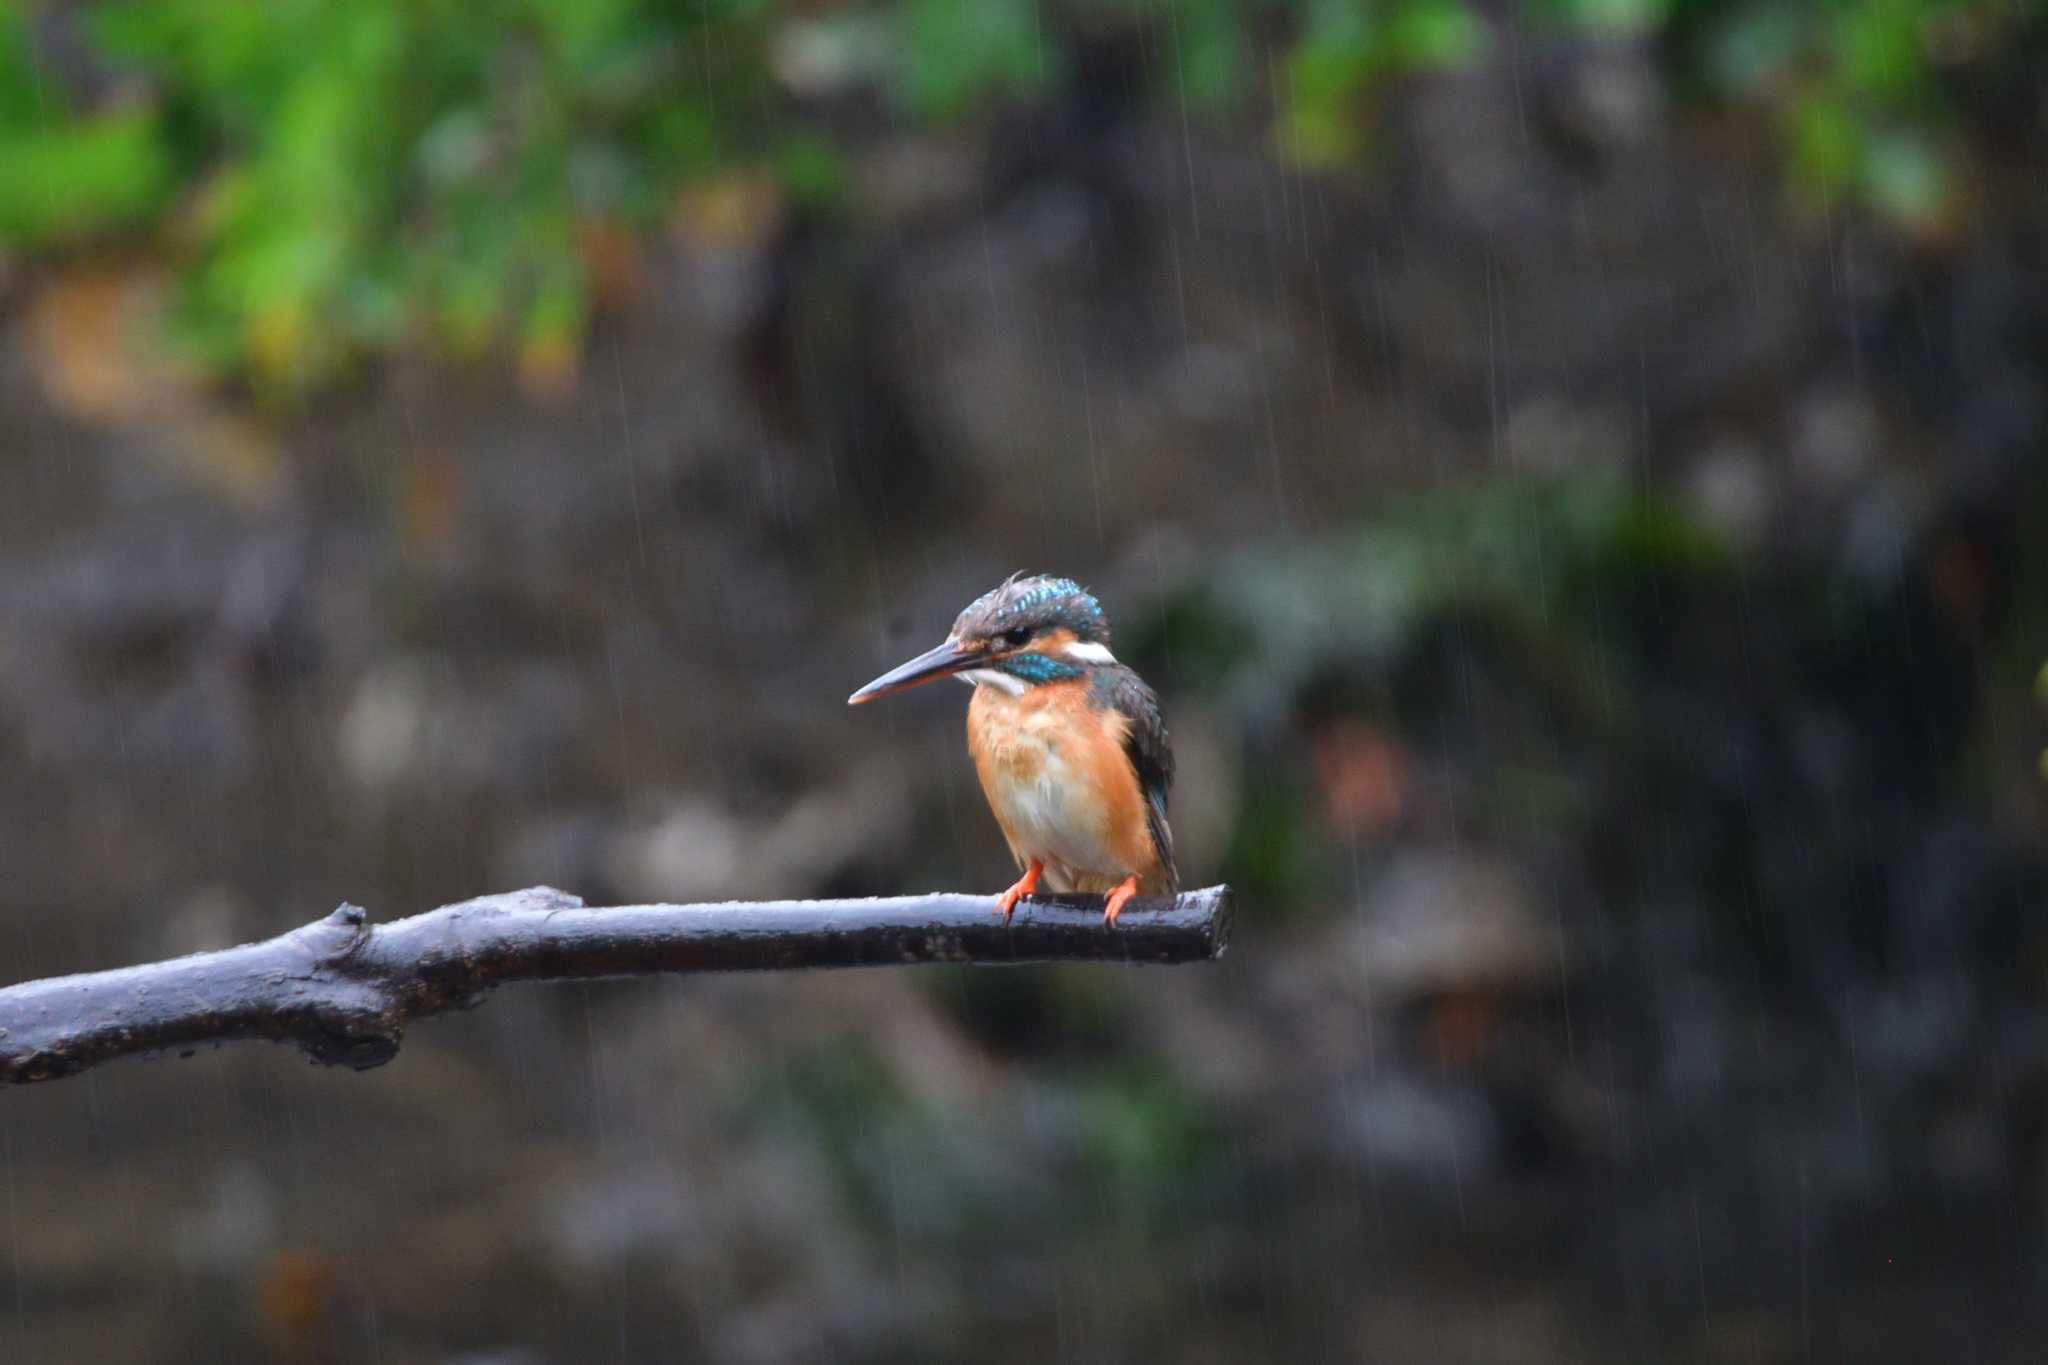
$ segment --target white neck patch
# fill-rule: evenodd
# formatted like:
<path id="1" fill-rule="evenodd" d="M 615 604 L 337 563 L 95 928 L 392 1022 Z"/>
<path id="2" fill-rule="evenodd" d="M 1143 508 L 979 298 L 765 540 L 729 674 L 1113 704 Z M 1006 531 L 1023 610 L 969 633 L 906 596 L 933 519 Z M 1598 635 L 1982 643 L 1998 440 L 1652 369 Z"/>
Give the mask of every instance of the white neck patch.
<path id="1" fill-rule="evenodd" d="M 1114 656 L 1108 647 L 1100 643 L 1077 641 L 1064 644 L 1063 651 L 1067 658 L 1080 662 L 1099 664 L 1115 663 Z"/>
<path id="2" fill-rule="evenodd" d="M 988 685 L 996 687 L 1012 696 L 1021 696 L 1028 686 L 1025 682 L 999 670 L 989 669 L 975 669 L 961 672 L 954 675 L 970 685 Z"/>

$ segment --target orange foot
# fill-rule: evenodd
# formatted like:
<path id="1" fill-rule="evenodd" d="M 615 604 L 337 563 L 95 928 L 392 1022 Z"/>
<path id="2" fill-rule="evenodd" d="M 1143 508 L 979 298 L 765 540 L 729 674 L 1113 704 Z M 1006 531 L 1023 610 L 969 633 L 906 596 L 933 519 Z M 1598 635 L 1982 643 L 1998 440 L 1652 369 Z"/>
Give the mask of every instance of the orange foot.
<path id="1" fill-rule="evenodd" d="M 1043 871 L 1042 860 L 1033 859 L 1020 879 L 998 898 L 994 911 L 1003 916 L 1005 926 L 1009 923 L 1017 902 L 1035 891 Z"/>
<path id="2" fill-rule="evenodd" d="M 1112 926 L 1116 923 L 1120 912 L 1124 905 L 1137 894 L 1138 878 L 1134 873 L 1106 895 L 1104 918 L 1105 923 Z"/>

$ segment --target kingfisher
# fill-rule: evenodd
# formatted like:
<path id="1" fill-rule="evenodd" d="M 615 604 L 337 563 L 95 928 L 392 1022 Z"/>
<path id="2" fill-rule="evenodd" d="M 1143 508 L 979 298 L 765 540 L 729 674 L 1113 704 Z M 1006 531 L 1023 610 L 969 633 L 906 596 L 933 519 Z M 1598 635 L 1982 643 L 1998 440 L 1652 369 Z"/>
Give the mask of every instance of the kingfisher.
<path id="1" fill-rule="evenodd" d="M 942 643 L 876 678 L 848 697 L 852 706 L 951 675 L 973 686 L 967 725 L 968 746 L 985 794 L 1022 875 L 995 902 L 1007 925 L 1018 902 L 1039 888 L 1105 895 L 1104 920 L 1112 926 L 1132 896 L 1175 893 L 1178 880 L 1167 813 L 1174 763 L 1157 698 L 1149 686 L 1111 654 L 1109 622 L 1097 598 L 1069 578 L 1014 575 L 965 607 Z"/>

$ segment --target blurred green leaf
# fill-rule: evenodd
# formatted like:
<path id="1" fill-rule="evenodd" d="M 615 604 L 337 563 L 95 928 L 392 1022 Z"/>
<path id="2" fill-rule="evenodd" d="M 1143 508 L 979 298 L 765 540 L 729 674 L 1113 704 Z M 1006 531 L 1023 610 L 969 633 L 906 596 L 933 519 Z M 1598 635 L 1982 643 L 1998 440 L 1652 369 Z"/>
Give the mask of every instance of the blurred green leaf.
<path id="1" fill-rule="evenodd" d="M 1674 4 L 1683 0 L 1552 0 L 1547 8 L 1568 21 L 1597 32 L 1626 33 L 1648 30 L 1664 22 L 1669 16 Z"/>
<path id="2" fill-rule="evenodd" d="M 292 0 L 115 0 L 92 15 L 97 40 L 165 91 L 160 127 L 169 133 L 170 175 L 221 177 L 200 216 L 172 324 L 203 360 L 248 372 L 262 390 L 287 395 L 333 380 L 356 356 L 414 336 L 466 355 L 514 345 L 526 364 L 544 354 L 555 371 L 571 374 L 591 306 L 573 220 L 586 212 L 652 222 L 679 180 L 714 168 L 749 122 L 725 86 L 751 78 L 761 35 L 745 28 L 767 13 L 759 4 L 672 5 L 658 0 L 590 0 L 565 6 L 526 0 Z"/>
<path id="3" fill-rule="evenodd" d="M 1792 114 L 1791 165 L 1800 184 L 1809 191 L 1826 194 L 1839 191 L 1854 180 L 1861 158 L 1864 130 L 1847 105 L 1838 99 L 1818 92 L 1797 105 Z"/>
<path id="4" fill-rule="evenodd" d="M 13 0 L 0 4 L 0 128 L 29 131 L 40 128 L 65 111 L 52 107 L 33 47 L 25 7 Z"/>
<path id="5" fill-rule="evenodd" d="M 26 5 L 0 4 L 0 244 L 37 248 L 142 220 L 162 209 L 174 188 L 174 172 L 160 137 L 154 109 L 136 103 L 88 113 L 75 113 L 45 75 L 33 45 Z"/>
<path id="6" fill-rule="evenodd" d="M 1484 23 L 1460 0 L 1412 0 L 1392 7 L 1385 31 L 1395 68 L 1451 67 L 1468 63 L 1482 55 L 1488 46 L 1488 31 Z"/>
<path id="7" fill-rule="evenodd" d="M 1907 223 L 1930 223 L 1941 218 L 1948 203 L 1950 191 L 1948 165 L 1939 150 L 1922 134 L 1901 131 L 1879 135 L 1870 141 L 1863 168 L 1865 187 L 1873 204 L 1890 217 Z"/>
<path id="8" fill-rule="evenodd" d="M 1768 5 L 1745 8 L 1718 26 L 1706 48 L 1702 72 L 1711 85 L 1725 93 L 1749 98 L 1796 61 L 1808 37 L 1810 26 L 1805 15 L 1790 7 Z"/>
<path id="9" fill-rule="evenodd" d="M 801 207 L 815 209 L 829 208 L 843 198 L 849 178 L 849 172 L 843 157 L 831 143 L 815 136 L 797 136 L 784 141 L 777 155 L 777 167 L 784 189 L 793 203 Z"/>
<path id="10" fill-rule="evenodd" d="M 1926 63 L 1920 40 L 1923 24 L 1936 7 L 1925 0 L 1867 0 L 1862 4 L 1843 8 L 1836 19 L 1840 74 L 1845 85 L 1880 99 L 1892 99 L 1919 92 L 1926 79 Z"/>
<path id="11" fill-rule="evenodd" d="M 1081 1097 L 1087 1127 L 1092 1137 L 1091 1158 L 1115 1184 L 1142 1192 L 1160 1187 L 1191 1169 L 1207 1149 L 1211 1130 L 1187 1092 L 1164 1075 L 1148 1073 L 1137 1075 L 1111 1075 L 1085 1087 Z"/>
<path id="12" fill-rule="evenodd" d="M 1452 486 L 1392 503 L 1354 543 L 1315 547 L 1283 559 L 1268 558 L 1217 576 L 1199 602 L 1200 628 L 1181 620 L 1174 637 L 1234 639 L 1238 650 L 1215 660 L 1217 693 L 1226 706 L 1249 715 L 1267 715 L 1340 647 L 1366 668 L 1395 658 L 1425 625 L 1450 609 L 1480 609 L 1509 620 L 1538 626 L 1560 612 L 1599 612 L 1602 594 L 1612 582 L 1685 580 L 1725 573 L 1732 562 L 1719 541 L 1667 503 L 1646 497 L 1619 478 L 1581 473 L 1570 477 Z M 1232 882 L 1264 879 L 1278 896 L 1297 871 L 1288 831 L 1300 823 L 1286 793 L 1269 793 L 1247 803 L 1231 848 Z M 1198 610 L 1191 601 L 1175 608 L 1184 614 Z"/>
<path id="13" fill-rule="evenodd" d="M 1864 4 L 1786 3 L 1781 0 L 1691 0 L 1674 11 L 1708 86 L 1723 99 L 1756 104 L 1775 117 L 1791 182 L 1801 192 L 1865 208 L 1910 230 L 1923 231 L 1943 223 L 1954 207 L 1955 157 L 1965 154 L 1963 141 L 1950 135 L 1955 113 L 1946 91 L 1964 65 L 1996 50 L 2005 36 L 2042 16 L 2040 0 L 1871 0 Z"/>
<path id="14" fill-rule="evenodd" d="M 1036 0 L 903 0 L 900 10 L 904 100 L 915 113 L 930 117 L 954 116 L 986 96 L 1033 88 L 1047 78 L 1048 59 Z"/>
<path id="15" fill-rule="evenodd" d="M 1179 93 L 1195 108 L 1221 107 L 1243 90 L 1247 75 L 1247 27 L 1243 7 L 1238 0 L 1169 0 L 1167 7 L 1170 14 Z"/>
<path id="16" fill-rule="evenodd" d="M 1310 830 L 1315 827 L 1302 794 L 1266 780 L 1247 792 L 1226 850 L 1224 862 L 1226 878 L 1246 902 L 1281 910 L 1302 905 L 1310 873 Z"/>
<path id="17" fill-rule="evenodd" d="M 1391 79 L 1411 72 L 1458 67 L 1480 58 L 1488 48 L 1490 34 L 1484 21 L 1462 0 L 1400 0 L 1377 7 L 1317 0 L 1308 6 L 1300 36 L 1288 60 L 1284 107 L 1278 132 L 1283 149 L 1296 160 L 1313 165 L 1334 165 L 1356 159 L 1366 147 L 1371 97 Z"/>
<path id="18" fill-rule="evenodd" d="M 123 110 L 77 123 L 59 123 L 44 131 L 0 130 L 0 241 L 32 247 L 57 243 L 83 234 L 142 220 L 162 208 L 173 185 L 172 169 L 149 110 Z"/>

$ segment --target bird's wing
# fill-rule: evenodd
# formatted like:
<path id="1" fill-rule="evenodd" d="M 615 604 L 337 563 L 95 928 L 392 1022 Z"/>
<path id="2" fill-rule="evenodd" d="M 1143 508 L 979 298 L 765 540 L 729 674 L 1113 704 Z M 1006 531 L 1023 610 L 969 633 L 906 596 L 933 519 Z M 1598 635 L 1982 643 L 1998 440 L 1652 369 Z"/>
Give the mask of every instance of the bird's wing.
<path id="1" fill-rule="evenodd" d="M 1174 775 L 1174 760 L 1156 695 L 1133 671 L 1119 665 L 1102 671 L 1111 705 L 1128 719 L 1123 749 L 1132 764 L 1146 799 L 1149 830 L 1169 891 L 1178 890 L 1178 878 L 1170 827 L 1167 819 L 1169 794 Z"/>

